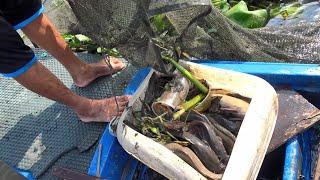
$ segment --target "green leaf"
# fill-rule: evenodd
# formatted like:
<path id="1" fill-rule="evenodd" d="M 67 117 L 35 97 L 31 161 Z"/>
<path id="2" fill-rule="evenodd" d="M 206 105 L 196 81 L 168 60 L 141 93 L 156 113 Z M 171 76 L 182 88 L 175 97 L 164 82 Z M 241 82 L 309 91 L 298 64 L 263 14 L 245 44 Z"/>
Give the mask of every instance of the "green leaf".
<path id="1" fill-rule="evenodd" d="M 230 9 L 230 5 L 227 0 L 211 0 L 212 4 L 217 8 L 221 10 L 223 12 L 225 12 L 229 10 Z"/>
<path id="2" fill-rule="evenodd" d="M 62 34 L 63 39 L 67 42 L 68 42 L 73 39 L 71 38 L 74 38 L 74 36 L 70 34 Z"/>
<path id="3" fill-rule="evenodd" d="M 102 53 L 102 48 L 100 47 L 98 47 L 96 51 L 98 52 L 96 53 Z"/>
<path id="4" fill-rule="evenodd" d="M 120 53 L 116 48 L 111 48 L 113 49 L 106 49 L 107 54 L 114 57 L 122 57 Z"/>
<path id="5" fill-rule="evenodd" d="M 270 10 L 270 18 L 273 18 L 280 14 L 281 11 L 281 7 L 279 6 L 276 7 Z"/>
<path id="6" fill-rule="evenodd" d="M 76 49 L 80 48 L 81 44 L 81 43 L 74 35 L 68 34 L 63 34 L 62 36 L 68 44 L 71 49 Z"/>
<path id="7" fill-rule="evenodd" d="M 268 15 L 267 10 L 263 9 L 261 9 L 253 11 L 249 11 L 247 5 L 244 1 L 240 1 L 240 2 L 225 13 L 226 16 L 234 22 L 244 27 L 249 28 L 255 28 L 264 27 L 267 21 Z"/>
<path id="8" fill-rule="evenodd" d="M 81 46 L 81 42 L 76 38 L 74 36 L 71 40 L 70 42 L 69 40 L 69 46 L 72 48 L 79 48 Z"/>
<path id="9" fill-rule="evenodd" d="M 110 53 L 110 49 L 109 49 L 102 47 L 98 46 L 100 47 L 97 47 L 96 52 L 100 54 L 109 54 L 107 55 L 111 56 L 118 57 L 114 55 L 115 54 Z"/>
<path id="10" fill-rule="evenodd" d="M 166 17 L 165 14 L 161 14 L 159 15 L 153 16 L 152 20 L 151 18 L 151 23 L 154 24 L 154 25 L 156 28 L 158 32 L 162 32 L 169 29 L 171 25 L 169 21 Z"/>
<path id="11" fill-rule="evenodd" d="M 70 48 L 74 51 L 78 52 L 79 51 L 87 51 L 90 53 L 108 54 L 108 55 L 116 57 L 121 57 L 121 55 L 119 51 L 115 48 L 109 49 L 102 47 L 95 43 L 88 37 L 84 35 L 80 34 L 75 35 L 69 34 L 62 34 L 62 36 L 68 44 Z"/>
<path id="12" fill-rule="evenodd" d="M 270 13 L 270 17 L 273 18 L 279 15 L 280 15 L 285 19 L 292 18 L 296 17 L 303 12 L 303 10 L 302 6 L 299 2 L 295 2 L 295 3 L 290 4 L 281 8 L 280 6 L 273 9 L 271 9 Z"/>
<path id="13" fill-rule="evenodd" d="M 84 43 L 89 42 L 92 40 L 90 38 L 86 36 L 81 34 L 77 34 L 76 36 L 75 34 L 76 40 L 77 38 L 80 42 Z"/>
<path id="14" fill-rule="evenodd" d="M 150 131 L 155 134 L 158 135 L 160 134 L 159 129 L 155 127 L 150 127 Z"/>
<path id="15" fill-rule="evenodd" d="M 303 12 L 303 8 L 300 6 L 302 6 L 299 2 L 295 2 L 297 3 L 294 3 L 290 5 L 286 6 L 283 8 L 282 8 L 280 13 L 281 13 L 284 19 L 290 18 L 294 18 L 295 17 Z M 283 13 L 286 13 L 287 15 L 287 17 L 285 17 L 284 18 Z"/>

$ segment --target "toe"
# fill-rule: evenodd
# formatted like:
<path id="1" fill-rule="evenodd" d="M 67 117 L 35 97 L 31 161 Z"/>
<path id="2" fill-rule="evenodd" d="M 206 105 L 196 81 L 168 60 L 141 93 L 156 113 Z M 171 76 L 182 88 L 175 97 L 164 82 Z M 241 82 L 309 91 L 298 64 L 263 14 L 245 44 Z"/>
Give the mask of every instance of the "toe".
<path id="1" fill-rule="evenodd" d="M 125 66 L 124 62 L 120 59 L 115 57 L 110 57 L 110 63 L 113 68 L 113 69 L 118 70 L 122 70 Z"/>
<path id="2" fill-rule="evenodd" d="M 119 112 L 122 113 L 124 111 L 125 107 L 126 106 L 122 106 L 120 107 L 119 108 Z"/>
<path id="3" fill-rule="evenodd" d="M 117 100 L 120 101 L 124 102 L 128 102 L 130 98 L 130 96 L 117 96 Z"/>
<path id="4" fill-rule="evenodd" d="M 125 109 L 125 107 L 120 107 L 118 111 L 118 115 L 121 115 Z"/>
<path id="5" fill-rule="evenodd" d="M 118 101 L 116 103 L 120 105 L 121 103 L 121 105 L 129 103 L 127 102 L 129 101 L 122 97 L 116 97 L 116 101 Z"/>
<path id="6" fill-rule="evenodd" d="M 119 118 L 121 116 L 123 112 L 119 112 L 118 114 Z"/>
<path id="7" fill-rule="evenodd" d="M 130 100 L 132 96 L 130 95 L 125 95 L 126 100 L 129 101 Z"/>

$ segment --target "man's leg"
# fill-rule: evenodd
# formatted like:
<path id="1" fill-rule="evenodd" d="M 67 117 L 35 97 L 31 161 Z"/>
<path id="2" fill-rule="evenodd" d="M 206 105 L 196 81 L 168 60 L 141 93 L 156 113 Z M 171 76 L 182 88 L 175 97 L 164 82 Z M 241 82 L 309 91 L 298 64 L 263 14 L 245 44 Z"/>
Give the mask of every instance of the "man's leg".
<path id="1" fill-rule="evenodd" d="M 91 82 L 98 77 L 102 76 L 109 75 L 120 70 L 124 68 L 124 65 L 121 60 L 110 56 L 110 64 L 112 68 L 103 60 L 97 63 L 87 64 L 78 59 L 74 54 L 67 44 L 63 39 L 60 34 L 55 27 L 46 16 L 47 15 L 42 14 L 35 20 L 26 26 L 22 29 L 25 34 L 34 42 L 40 46 L 41 48 L 45 49 L 63 64 L 72 76 L 74 81 L 77 86 L 82 87 L 86 86 Z"/>
<path id="2" fill-rule="evenodd" d="M 125 108 L 128 101 L 128 96 L 120 96 L 106 99 L 96 100 L 89 99 L 81 96 L 77 95 L 71 91 L 54 75 L 45 67 L 40 63 L 36 62 L 30 69 L 21 75 L 15 78 L 15 80 L 28 89 L 38 94 L 53 100 L 67 105 L 73 109 L 77 114 L 82 121 L 87 122 L 95 121 L 98 122 L 109 122 L 112 118 L 121 114 Z"/>

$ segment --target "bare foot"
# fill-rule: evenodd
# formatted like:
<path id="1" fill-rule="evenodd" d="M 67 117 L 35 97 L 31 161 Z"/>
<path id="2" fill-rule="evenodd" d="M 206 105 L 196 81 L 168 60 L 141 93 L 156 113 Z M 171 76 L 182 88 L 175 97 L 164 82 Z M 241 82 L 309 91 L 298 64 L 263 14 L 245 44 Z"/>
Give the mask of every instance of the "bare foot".
<path id="1" fill-rule="evenodd" d="M 74 78 L 74 83 L 79 87 L 84 87 L 91 83 L 94 80 L 99 77 L 104 76 L 110 75 L 115 73 L 121 70 L 125 67 L 125 64 L 118 58 L 109 56 L 109 60 L 104 58 L 100 61 L 96 63 L 89 64 L 80 71 L 78 76 Z"/>
<path id="2" fill-rule="evenodd" d="M 115 117 L 119 117 L 122 113 L 126 107 L 127 104 L 129 100 L 129 96 L 117 96 L 113 97 L 99 100 L 92 100 L 89 106 L 89 107 L 76 111 L 80 119 L 84 122 L 109 122 Z"/>

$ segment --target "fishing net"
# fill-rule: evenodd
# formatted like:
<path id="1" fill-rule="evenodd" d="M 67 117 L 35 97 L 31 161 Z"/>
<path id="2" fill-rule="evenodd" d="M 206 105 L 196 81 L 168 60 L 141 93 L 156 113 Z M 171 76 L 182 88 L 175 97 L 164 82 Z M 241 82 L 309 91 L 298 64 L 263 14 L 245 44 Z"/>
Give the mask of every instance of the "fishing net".
<path id="1" fill-rule="evenodd" d="M 201 59 L 216 59 L 250 61 L 283 62 L 310 63 L 319 63 L 320 59 L 320 22 L 315 22 L 303 23 L 287 26 L 268 27 L 257 29 L 246 29 L 234 23 L 221 14 L 218 9 L 214 8 L 209 0 L 94 0 L 90 1 L 82 0 L 68 0 L 69 3 L 80 23 L 86 30 L 84 33 L 102 45 L 108 47 L 117 47 L 120 51 L 131 63 L 140 67 L 145 66 L 152 65 L 161 69 L 160 54 L 165 53 L 179 58 L 183 57 Z M 154 17 L 160 16 L 158 14 L 163 14 L 170 25 L 167 31 L 158 31 L 154 23 Z"/>

